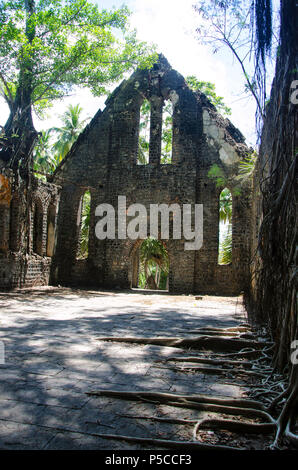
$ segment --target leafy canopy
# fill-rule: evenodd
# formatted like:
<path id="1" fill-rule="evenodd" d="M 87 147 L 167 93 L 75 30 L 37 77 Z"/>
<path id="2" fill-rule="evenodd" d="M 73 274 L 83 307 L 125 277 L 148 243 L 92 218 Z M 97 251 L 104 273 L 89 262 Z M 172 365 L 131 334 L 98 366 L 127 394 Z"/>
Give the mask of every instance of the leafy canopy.
<path id="1" fill-rule="evenodd" d="M 216 108 L 220 112 L 226 115 L 231 115 L 231 109 L 224 104 L 224 98 L 216 94 L 215 84 L 209 82 L 198 80 L 195 76 L 187 76 L 185 80 L 190 88 L 194 91 L 200 91 L 205 94 L 210 101 Z"/>
<path id="2" fill-rule="evenodd" d="M 156 59 L 153 49 L 136 40 L 135 32 L 129 30 L 128 22 L 129 12 L 125 6 L 117 10 L 99 10 L 97 5 L 85 0 L 22 0 L 0 1 L 0 77 L 1 91 L 11 109 L 13 105 L 17 89 L 22 87 L 30 94 L 31 102 L 35 106 L 37 111 L 41 111 L 54 99 L 60 98 L 68 94 L 74 86 L 87 87 L 97 96 L 106 92 L 105 86 L 117 80 L 128 70 L 136 66 L 146 67 L 151 65 Z"/>

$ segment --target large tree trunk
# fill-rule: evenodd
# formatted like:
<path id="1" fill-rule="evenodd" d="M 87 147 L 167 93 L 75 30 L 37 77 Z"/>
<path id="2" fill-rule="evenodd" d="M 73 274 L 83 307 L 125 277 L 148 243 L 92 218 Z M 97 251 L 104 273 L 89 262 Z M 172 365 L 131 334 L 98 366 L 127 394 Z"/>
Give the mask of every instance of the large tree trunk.
<path id="1" fill-rule="evenodd" d="M 10 103 L 10 115 L 4 127 L 5 137 L 5 144 L 0 151 L 0 156 L 11 168 L 15 169 L 19 168 L 28 175 L 30 167 L 33 148 L 38 134 L 35 129 L 32 118 L 32 98 L 33 66 L 31 57 L 26 57 L 21 62 L 17 89 L 13 102 Z M 35 27 L 32 18 L 35 8 L 35 4 L 34 0 L 25 0 L 26 16 L 26 34 L 29 45 L 35 38 Z"/>
<path id="2" fill-rule="evenodd" d="M 276 344 L 275 355 L 275 365 L 280 371 L 286 366 L 290 366 L 291 343 L 297 336 L 297 235 L 297 212 L 296 197 L 297 191 L 298 105 L 293 98 L 294 82 L 298 77 L 298 53 L 297 32 L 298 28 L 297 13 L 298 8 L 295 0 L 281 1 L 281 16 L 280 47 L 278 53 L 275 78 L 273 83 L 270 101 L 267 107 L 265 120 L 262 135 L 257 179 L 260 192 L 260 211 L 258 215 L 262 221 L 260 228 L 258 240 L 258 254 L 254 261 L 254 275 L 255 283 L 250 296 L 250 304 L 259 320 L 269 323 L 272 336 Z"/>

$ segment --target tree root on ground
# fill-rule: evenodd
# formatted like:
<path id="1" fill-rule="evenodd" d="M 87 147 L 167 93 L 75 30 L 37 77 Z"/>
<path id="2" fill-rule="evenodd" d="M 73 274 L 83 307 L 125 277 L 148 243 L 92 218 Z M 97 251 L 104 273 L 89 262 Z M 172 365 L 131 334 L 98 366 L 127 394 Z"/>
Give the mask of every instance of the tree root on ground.
<path id="1" fill-rule="evenodd" d="M 145 416 L 137 415 L 121 414 L 117 414 L 117 416 L 118 416 L 131 419 L 145 420 L 149 420 L 166 423 L 173 424 L 192 425 L 197 423 L 199 421 L 196 419 L 187 419 L 169 418 L 154 416 Z"/>
<path id="2" fill-rule="evenodd" d="M 225 430 L 236 433 L 261 435 L 275 433 L 274 443 L 269 448 L 274 449 L 279 448 L 279 444 L 284 437 L 290 441 L 293 445 L 298 447 L 298 435 L 294 432 L 298 406 L 298 365 L 293 365 L 288 388 L 271 401 L 270 406 L 266 406 L 258 400 L 215 397 L 204 395 L 184 395 L 161 392 L 101 390 L 93 391 L 86 393 L 92 396 L 104 396 L 152 403 L 157 405 L 161 404 L 172 407 L 186 408 L 217 413 L 223 415 L 243 417 L 253 420 L 259 420 L 263 422 L 251 422 L 238 420 L 224 419 L 182 420 L 174 418 L 144 417 L 135 416 L 134 419 L 150 419 L 162 422 L 189 425 L 194 425 L 193 432 L 193 441 L 179 441 L 159 439 L 140 438 L 111 434 L 99 434 L 98 436 L 109 439 L 115 439 L 163 447 L 205 450 L 241 450 L 234 447 L 209 444 L 198 442 L 198 433 L 202 430 Z M 181 348 L 191 348 L 205 350 L 212 352 L 212 359 L 202 355 L 192 356 L 174 356 L 158 362 L 169 362 L 173 361 L 189 363 L 209 364 L 211 367 L 184 365 L 183 367 L 175 366 L 175 371 L 193 370 L 204 372 L 222 374 L 229 373 L 244 374 L 248 376 L 263 377 L 262 383 L 256 385 L 259 392 L 277 394 L 273 389 L 281 385 L 282 381 L 264 363 L 260 367 L 260 361 L 269 361 L 273 343 L 265 342 L 260 342 L 243 338 L 220 334 L 221 330 L 207 328 L 199 331 L 202 335 L 190 338 L 168 337 L 101 337 L 97 340 L 139 344 L 148 344 Z M 278 417 L 274 418 L 271 411 L 284 399 L 286 400 Z M 252 363 L 244 359 L 256 359 Z M 237 369 L 228 369 L 227 365 Z M 271 383 L 278 378 L 278 383 Z M 206 331 L 211 334 L 205 336 Z M 225 369 L 217 366 L 226 366 Z"/>
<path id="3" fill-rule="evenodd" d="M 233 333 L 237 333 L 250 332 L 251 330 L 249 326 L 248 325 L 246 326 L 239 326 L 224 328 L 226 329 L 215 327 L 202 327 L 197 329 L 196 331 L 201 332 L 205 332 L 207 331 L 219 333 L 228 333 L 226 332 Z"/>
<path id="4" fill-rule="evenodd" d="M 248 361 L 242 361 L 219 359 L 212 359 L 203 357 L 193 356 L 185 356 L 187 357 L 179 356 L 173 356 L 157 362 L 186 362 L 197 363 L 208 364 L 216 366 L 220 365 L 231 366 L 242 367 L 247 369 L 251 369 L 254 365 L 252 362 Z"/>
<path id="5" fill-rule="evenodd" d="M 267 374 L 261 372 L 248 370 L 234 369 L 230 368 L 230 369 L 225 368 L 213 367 L 194 366 L 188 365 L 183 366 L 170 366 L 168 367 L 154 366 L 155 368 L 172 370 L 176 372 L 199 372 L 205 374 L 215 374 L 219 375 L 224 374 L 242 375 L 244 374 L 257 377 L 261 377 L 266 378 Z"/>
<path id="6" fill-rule="evenodd" d="M 238 399 L 232 399 L 216 397 L 209 397 L 202 395 L 179 395 L 173 394 L 143 391 L 139 392 L 107 390 L 90 391 L 87 395 L 105 396 L 135 400 L 167 405 L 168 406 L 187 408 L 230 415 L 244 416 L 253 419 L 264 419 L 265 423 L 254 423 L 225 419 L 214 419 L 190 420 L 171 418 L 151 417 L 147 417 L 124 415 L 129 418 L 142 419 L 150 419 L 161 422 L 180 424 L 195 424 L 193 432 L 193 436 L 196 442 L 198 433 L 201 429 L 216 430 L 220 429 L 242 434 L 271 434 L 275 432 L 276 436 L 271 448 L 278 448 L 278 444 L 282 436 L 288 438 L 294 445 L 298 445 L 298 436 L 293 433 L 290 429 L 290 425 L 294 415 L 290 415 L 284 410 L 276 421 L 268 412 L 264 411 L 264 405 L 258 402 L 252 400 Z M 128 436 L 108 435 L 102 433 L 101 437 L 106 438 L 117 439 L 136 442 L 140 442 L 169 447 L 173 447 L 175 442 L 180 442 L 188 446 L 189 442 L 136 438 Z M 234 447 L 228 446 L 220 446 L 205 444 L 215 450 L 234 449 Z M 286 415 L 287 420 L 283 419 Z"/>
<path id="7" fill-rule="evenodd" d="M 87 395 L 100 396 L 104 396 L 136 400 L 149 399 L 158 401 L 160 403 L 166 403 L 169 401 L 181 402 L 186 404 L 189 401 L 203 404 L 204 403 L 218 405 L 241 408 L 250 408 L 256 410 L 265 411 L 266 409 L 264 405 L 257 401 L 248 399 L 226 398 L 197 394 L 191 395 L 181 394 L 177 394 L 162 392 L 140 391 L 127 391 L 107 390 L 99 390 L 87 392 Z"/>
<path id="8" fill-rule="evenodd" d="M 246 434 L 247 433 L 258 434 L 262 434 L 273 433 L 276 428 L 275 423 L 272 422 L 268 423 L 263 423 L 259 424 L 255 423 L 243 422 L 234 420 L 216 419 L 204 419 L 197 422 L 194 428 L 193 435 L 196 440 L 197 438 L 197 432 L 202 429 L 206 429 L 211 430 L 218 429 L 231 431 L 233 432 Z"/>
<path id="9" fill-rule="evenodd" d="M 202 336 L 189 338 L 169 337 L 127 337 L 98 337 L 97 340 L 102 341 L 107 341 L 127 343 L 166 346 L 170 347 L 183 348 L 206 349 L 216 351 L 239 351 L 242 349 L 249 347 L 255 349 L 260 349 L 272 343 L 262 343 L 252 340 L 233 338 L 229 339 L 221 336 Z"/>
<path id="10" fill-rule="evenodd" d="M 143 444 L 144 445 L 150 445 L 165 448 L 183 449 L 187 451 L 208 450 L 228 451 L 229 450 L 237 451 L 240 450 L 239 448 L 221 445 L 214 445 L 206 444 L 198 442 L 190 441 L 179 441 L 163 439 L 144 438 L 131 436 L 122 435 L 114 434 L 101 434 L 97 433 L 96 436 L 105 439 L 122 440 L 127 442 Z"/>
<path id="11" fill-rule="evenodd" d="M 262 404 L 258 402 L 250 400 L 213 397 L 209 397 L 202 395 L 180 395 L 164 393 L 142 391 L 138 392 L 128 391 L 102 390 L 88 392 L 87 394 L 93 396 L 105 396 L 131 400 L 142 401 L 158 404 L 163 404 L 169 406 L 186 408 L 201 411 L 215 412 L 224 414 L 239 415 L 254 419 L 263 419 L 270 420 L 271 416 L 266 412 Z"/>
<path id="12" fill-rule="evenodd" d="M 237 331 L 236 329 L 228 330 L 228 329 L 223 331 L 223 330 L 218 329 L 200 328 L 201 329 L 188 330 L 187 333 L 191 334 L 213 336 L 218 336 L 229 337 L 237 339 L 254 339 L 254 336 L 252 332 L 247 329 L 243 329 L 243 331 Z"/>

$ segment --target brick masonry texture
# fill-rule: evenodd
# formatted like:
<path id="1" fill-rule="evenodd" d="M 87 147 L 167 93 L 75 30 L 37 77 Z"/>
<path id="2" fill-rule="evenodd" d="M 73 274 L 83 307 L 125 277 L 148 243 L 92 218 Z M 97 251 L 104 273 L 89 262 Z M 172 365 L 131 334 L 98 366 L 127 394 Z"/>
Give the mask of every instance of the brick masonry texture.
<path id="1" fill-rule="evenodd" d="M 95 235 L 95 208 L 102 203 L 108 203 L 117 208 L 119 194 L 127 197 L 127 206 L 136 203 L 142 203 L 150 214 L 150 204 L 193 204 L 203 204 L 204 212 L 203 245 L 199 251 L 184 251 L 185 239 L 176 240 L 171 237 L 163 242 L 168 250 L 170 265 L 169 292 L 186 293 L 195 292 L 228 295 L 238 294 L 245 289 L 249 278 L 249 254 L 251 189 L 248 185 L 239 197 L 233 193 L 233 185 L 226 184 L 233 194 L 233 215 L 232 219 L 233 241 L 232 264 L 223 266 L 218 264 L 219 218 L 219 197 L 221 190 L 207 174 L 214 163 L 223 169 L 227 181 L 234 181 L 239 171 L 239 163 L 248 151 L 242 135 L 229 120 L 222 117 L 203 93 L 191 91 L 182 76 L 171 67 L 162 55 L 151 70 L 137 70 L 128 80 L 124 80 L 107 99 L 105 110 L 99 110 L 81 134 L 69 153 L 47 183 L 32 176 L 26 182 L 14 174 L 0 160 L 0 289 L 52 284 L 57 285 L 115 288 L 137 287 L 139 240 L 120 239 L 110 240 L 98 240 Z M 140 115 L 140 107 L 146 98 L 151 105 L 149 161 L 146 165 L 137 164 Z M 161 164 L 162 109 L 166 100 L 171 100 L 173 108 L 173 147 L 171 164 Z M 82 204 L 82 198 L 87 190 L 91 195 L 91 209 L 88 258 L 78 259 Z M 9 193 L 5 189 L 4 182 L 8 183 Z"/>
<path id="2" fill-rule="evenodd" d="M 217 188 L 214 180 L 208 177 L 208 172 L 214 163 L 220 166 L 231 181 L 239 171 L 239 162 L 248 150 L 242 135 L 228 119 L 224 119 L 202 93 L 191 91 L 182 76 L 173 69 L 164 57 L 160 56 L 159 62 L 150 70 L 137 70 L 128 80 L 124 80 L 108 99 L 104 111 L 99 110 L 80 136 L 63 162 L 55 172 L 52 182 L 62 187 L 57 224 L 57 243 L 51 266 L 51 283 L 55 284 L 113 288 L 127 288 L 135 286 L 138 247 L 141 241 L 125 239 L 99 240 L 95 237 L 95 207 L 103 202 L 117 207 L 119 194 L 127 197 L 127 207 L 134 202 L 144 204 L 149 215 L 150 204 L 204 204 L 204 220 L 203 247 L 197 251 L 184 251 L 185 240 L 164 240 L 169 256 L 170 264 L 169 287 L 170 292 L 190 293 L 195 292 L 230 295 L 237 294 L 246 288 L 249 270 L 250 204 L 251 193 L 249 187 L 239 196 L 233 194 L 233 247 L 232 264 L 223 266 L 218 265 L 219 211 L 219 194 L 223 188 Z M 172 163 L 160 164 L 161 142 L 161 117 L 163 102 L 169 98 L 173 105 L 173 144 Z M 145 165 L 137 165 L 140 107 L 145 98 L 151 103 L 151 117 L 149 163 Z M 88 189 L 91 194 L 91 213 L 89 243 L 88 259 L 77 259 L 80 231 L 82 197 Z"/>
<path id="3" fill-rule="evenodd" d="M 59 199 L 59 188 L 51 183 L 46 183 L 33 177 L 29 184 L 14 176 L 13 171 L 0 167 L 0 173 L 9 180 L 11 191 L 11 197 L 7 200 L 0 199 L 0 289 L 5 290 L 21 287 L 29 287 L 39 285 L 48 285 L 50 276 L 51 258 L 53 252 L 54 235 L 53 229 L 56 223 L 56 215 Z"/>

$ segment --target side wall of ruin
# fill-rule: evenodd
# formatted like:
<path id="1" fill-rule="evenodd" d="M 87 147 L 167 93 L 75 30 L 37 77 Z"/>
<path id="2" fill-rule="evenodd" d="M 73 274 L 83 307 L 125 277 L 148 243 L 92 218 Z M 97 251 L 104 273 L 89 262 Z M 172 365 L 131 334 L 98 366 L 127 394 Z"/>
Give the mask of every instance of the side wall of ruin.
<path id="1" fill-rule="evenodd" d="M 29 287 L 49 284 L 51 261 L 54 252 L 55 242 L 55 230 L 59 199 L 59 192 L 56 185 L 43 182 L 34 178 L 29 185 L 19 179 L 18 182 L 11 171 L 2 169 L 0 175 L 1 179 L 0 194 L 0 289 L 6 290 L 21 287 Z"/>

